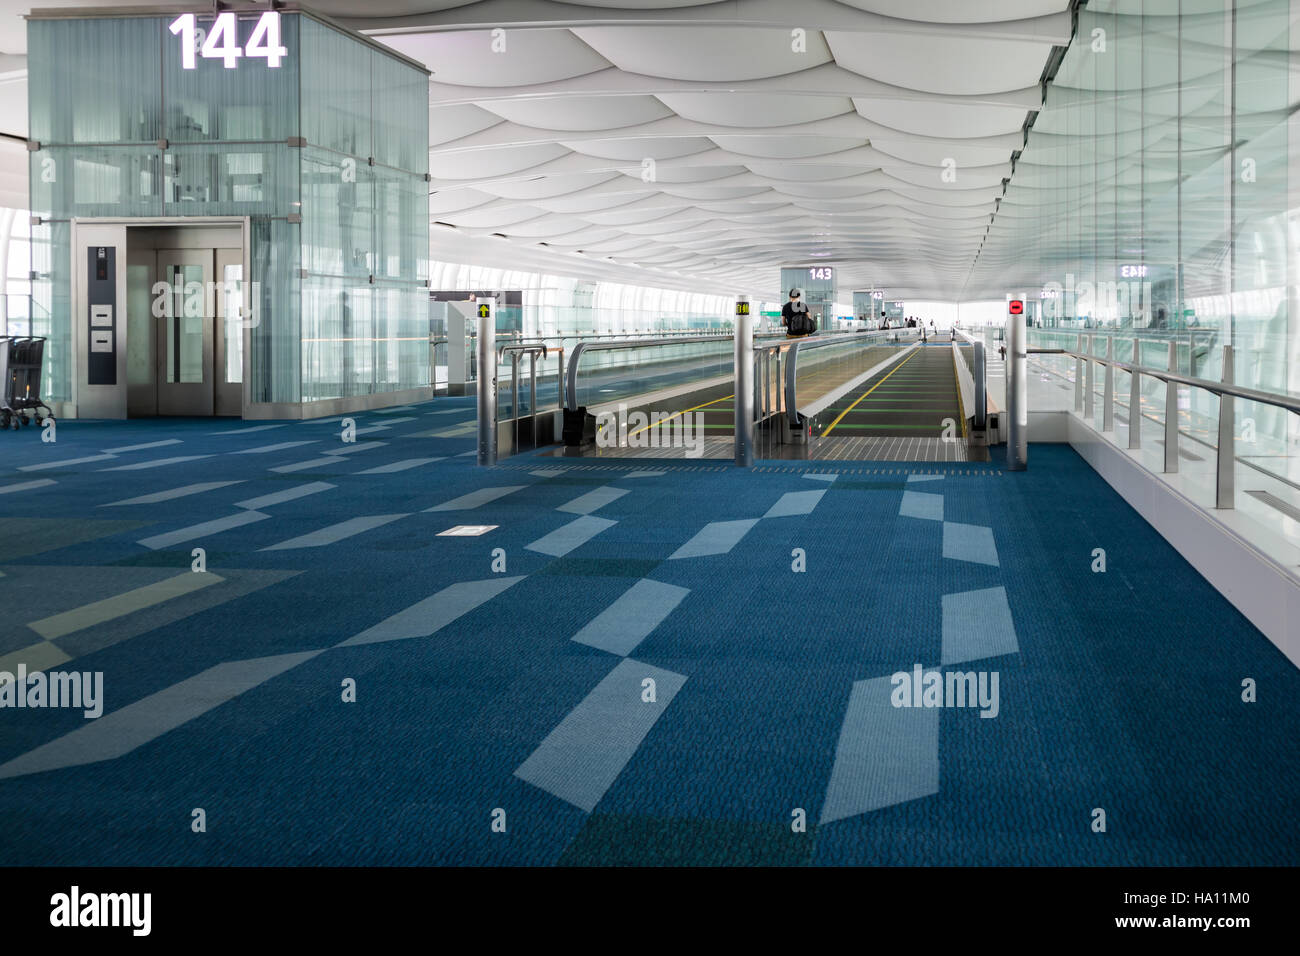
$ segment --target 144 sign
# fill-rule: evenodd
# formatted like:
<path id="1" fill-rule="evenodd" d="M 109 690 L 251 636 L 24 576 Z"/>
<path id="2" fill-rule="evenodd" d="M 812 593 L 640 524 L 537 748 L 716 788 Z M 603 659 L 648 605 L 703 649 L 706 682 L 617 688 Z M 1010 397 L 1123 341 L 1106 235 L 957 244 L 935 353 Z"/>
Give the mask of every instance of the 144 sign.
<path id="1" fill-rule="evenodd" d="M 278 68 L 288 51 L 281 43 L 280 13 L 264 12 L 256 22 L 245 46 L 241 48 L 239 44 L 239 20 L 234 12 L 219 13 L 208 31 L 200 27 L 194 14 L 185 14 L 178 17 L 170 24 L 169 31 L 181 39 L 182 67 L 187 70 L 197 69 L 196 55 L 206 59 L 222 59 L 226 69 L 236 69 L 240 58 L 265 58 L 268 68 Z"/>

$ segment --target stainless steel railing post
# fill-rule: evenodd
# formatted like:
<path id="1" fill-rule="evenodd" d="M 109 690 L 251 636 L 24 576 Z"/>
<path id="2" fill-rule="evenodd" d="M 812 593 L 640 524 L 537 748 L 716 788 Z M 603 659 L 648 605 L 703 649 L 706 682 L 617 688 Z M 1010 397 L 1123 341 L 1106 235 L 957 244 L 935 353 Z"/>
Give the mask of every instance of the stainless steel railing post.
<path id="1" fill-rule="evenodd" d="M 1216 467 L 1216 507 L 1220 509 L 1233 509 L 1235 505 L 1235 398 L 1229 394 L 1220 394 L 1219 401 L 1218 435 Z M 1234 381 L 1234 351 L 1232 345 L 1224 345 L 1223 350 L 1223 371 L 1221 381 L 1230 386 Z"/>
<path id="2" fill-rule="evenodd" d="M 1132 369 L 1130 375 L 1130 392 L 1128 418 L 1128 449 L 1141 449 L 1141 422 L 1142 418 L 1141 399 L 1141 375 L 1137 370 L 1140 366 L 1140 339 L 1134 337 L 1133 348 Z"/>
<path id="3" fill-rule="evenodd" d="M 519 444 L 519 422 L 520 418 L 518 412 L 519 382 L 519 368 L 520 352 L 511 352 L 511 404 L 510 408 L 512 423 L 512 446 L 508 453 L 512 455 L 518 452 Z"/>
<path id="4" fill-rule="evenodd" d="M 1114 367 L 1112 363 L 1115 358 L 1115 336 L 1110 334 L 1107 338 L 1107 346 L 1106 357 L 1108 361 L 1103 374 L 1103 417 L 1102 432 L 1114 431 Z"/>
<path id="5" fill-rule="evenodd" d="M 1087 338 L 1086 357 L 1084 363 L 1084 389 L 1083 412 L 1085 420 L 1091 423 L 1093 419 L 1094 401 L 1094 365 L 1092 358 L 1095 351 L 1095 337 L 1090 334 Z"/>
<path id="6" fill-rule="evenodd" d="M 529 351 L 530 371 L 529 377 L 530 393 L 529 409 L 531 417 L 531 433 L 533 448 L 537 448 L 537 411 L 536 388 L 536 358 L 538 354 L 534 351 Z"/>
<path id="7" fill-rule="evenodd" d="M 565 374 L 565 351 L 562 345 L 556 350 L 557 358 L 557 409 L 561 411 L 564 407 L 565 394 L 564 396 Z"/>
<path id="8" fill-rule="evenodd" d="M 1164 453 L 1164 473 L 1178 473 L 1178 384 L 1172 380 L 1167 381 L 1165 406 Z M 1172 340 L 1169 343 L 1169 371 L 1176 372 L 1177 356 L 1177 342 Z"/>
<path id="9" fill-rule="evenodd" d="M 1081 333 L 1077 337 L 1076 350 L 1080 356 L 1076 358 L 1075 391 L 1075 412 L 1083 413 L 1084 408 L 1084 362 L 1082 355 L 1085 349 L 1085 337 Z"/>

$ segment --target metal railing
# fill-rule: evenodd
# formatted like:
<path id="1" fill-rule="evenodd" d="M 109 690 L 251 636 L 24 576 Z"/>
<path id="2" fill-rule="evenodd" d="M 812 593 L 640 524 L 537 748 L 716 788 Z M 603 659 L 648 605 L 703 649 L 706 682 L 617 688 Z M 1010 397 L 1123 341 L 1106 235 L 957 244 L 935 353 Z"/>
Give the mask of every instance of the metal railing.
<path id="1" fill-rule="evenodd" d="M 954 329 L 954 359 L 960 358 L 967 367 L 973 380 L 974 392 L 974 412 L 968 411 L 968 416 L 974 420 L 974 426 L 978 431 L 987 427 L 987 396 L 985 343 L 981 340 L 977 339 L 960 329 Z M 956 338 L 959 338 L 972 348 L 971 361 L 967 363 Z"/>
<path id="2" fill-rule="evenodd" d="M 695 336 L 730 337 L 734 332 L 730 329 L 643 330 L 634 329 L 618 332 L 601 333 L 584 331 L 560 332 L 528 335 L 515 331 L 499 333 L 499 338 L 504 338 L 520 344 L 578 339 L 583 340 L 624 339 L 641 337 L 654 339 Z"/>
<path id="3" fill-rule="evenodd" d="M 1178 387 L 1200 388 L 1219 397 L 1216 457 L 1216 508 L 1228 510 L 1235 507 L 1235 462 L 1234 400 L 1238 398 L 1283 409 L 1294 414 L 1300 414 L 1300 398 L 1233 385 L 1233 346 L 1223 345 L 1223 381 L 1219 382 L 1122 361 L 1114 358 L 1114 338 L 1110 337 L 1105 358 L 1090 354 L 1082 347 L 1085 336 L 1080 335 L 1077 349 L 1030 347 L 1026 351 L 1031 354 L 1058 354 L 1076 358 L 1075 410 L 1091 421 L 1094 417 L 1094 363 L 1103 366 L 1102 431 L 1112 431 L 1114 426 L 1114 373 L 1116 369 L 1128 372 L 1131 378 L 1130 392 L 1128 449 L 1141 448 L 1141 377 L 1146 376 L 1164 382 L 1166 386 L 1164 434 L 1164 473 L 1177 473 L 1179 456 Z M 1170 364 L 1175 366 L 1177 342 L 1170 340 Z"/>
<path id="4" fill-rule="evenodd" d="M 822 334 L 793 339 L 785 338 L 778 342 L 765 343 L 754 347 L 759 372 L 755 385 L 766 384 L 774 355 L 777 368 L 776 381 L 782 383 L 781 403 L 776 405 L 765 388 L 761 397 L 756 387 L 755 402 L 759 422 L 776 413 L 786 412 L 791 427 L 801 426 L 797 397 L 799 356 L 815 350 L 838 345 L 889 342 L 901 342 L 908 333 L 907 329 L 866 331 Z"/>
<path id="5" fill-rule="evenodd" d="M 542 344 L 508 344 L 497 348 L 497 360 L 499 365 L 509 357 L 511 369 L 511 412 L 509 420 L 513 421 L 513 447 L 517 452 L 519 445 L 519 431 L 522 418 L 519 413 L 519 364 L 525 353 L 529 359 L 529 400 L 527 408 L 530 418 L 530 434 L 536 448 L 538 411 L 537 400 L 537 363 L 539 352 L 543 361 L 551 354 L 555 354 L 558 360 L 557 389 L 557 411 L 563 407 L 559 401 L 564 377 L 564 351 L 563 347 L 549 348 Z"/>
<path id="6" fill-rule="evenodd" d="M 731 330 L 641 330 L 633 329 L 625 332 L 603 333 L 580 331 L 527 335 L 514 330 L 499 331 L 494 338 L 497 343 L 517 345 L 560 343 L 594 341 L 610 339 L 625 340 L 631 338 L 644 337 L 647 345 L 650 339 L 673 338 L 679 340 L 688 337 L 710 337 L 718 340 L 729 339 L 733 334 Z M 444 330 L 429 334 L 429 358 L 431 383 L 434 388 L 445 387 L 452 378 L 449 367 L 447 379 L 439 383 L 437 369 L 450 365 L 451 357 L 447 352 L 451 340 Z M 477 381 L 477 330 L 468 330 L 465 339 L 465 383 Z"/>
<path id="7" fill-rule="evenodd" d="M 631 339 L 619 339 L 614 341 L 589 343 L 584 341 L 575 346 L 570 356 L 566 370 L 565 407 L 571 411 L 576 411 L 580 406 L 578 400 L 578 377 L 580 361 L 583 355 L 598 351 L 605 351 L 638 348 L 652 348 L 658 346 L 675 346 L 702 343 L 716 343 L 733 339 L 731 334 L 643 340 Z"/>
<path id="8" fill-rule="evenodd" d="M 599 396 L 603 404 L 582 403 L 580 395 L 594 387 L 584 375 L 584 355 L 632 350 L 676 349 L 683 346 L 733 344 L 727 355 L 712 350 L 675 356 L 665 361 L 681 361 L 685 375 L 674 369 L 665 387 L 656 389 L 637 373 L 638 359 L 622 364 L 631 371 L 627 383 L 638 392 L 627 400 L 649 401 L 722 385 L 733 387 L 737 464 L 752 464 L 754 426 L 772 419 L 779 420 L 780 441 L 802 441 L 807 411 L 809 416 L 893 362 L 925 339 L 923 330 L 906 328 L 828 333 L 793 339 L 784 334 L 754 335 L 752 316 L 744 315 L 738 334 L 672 335 L 654 338 L 587 339 L 579 342 L 568 354 L 539 342 L 506 344 L 497 349 L 496 366 L 508 361 L 517 447 L 522 419 L 532 418 L 533 435 L 537 435 L 537 363 L 559 354 L 559 407 L 567 415 L 584 410 L 588 418 L 615 401 Z M 954 349 L 970 351 L 979 370 L 978 398 L 971 416 L 984 423 L 983 345 L 964 335 L 961 343 L 954 342 Z M 805 374 L 820 373 L 813 381 L 817 395 L 801 410 L 798 395 L 802 369 Z M 521 361 L 526 354 L 529 358 L 528 374 L 529 402 L 526 415 L 520 416 Z M 588 375 L 606 371 L 606 365 L 598 362 Z M 495 416 L 495 378 L 493 374 L 491 409 Z M 661 365 L 664 360 L 652 356 L 645 364 Z M 822 373 L 828 380 L 822 389 Z"/>

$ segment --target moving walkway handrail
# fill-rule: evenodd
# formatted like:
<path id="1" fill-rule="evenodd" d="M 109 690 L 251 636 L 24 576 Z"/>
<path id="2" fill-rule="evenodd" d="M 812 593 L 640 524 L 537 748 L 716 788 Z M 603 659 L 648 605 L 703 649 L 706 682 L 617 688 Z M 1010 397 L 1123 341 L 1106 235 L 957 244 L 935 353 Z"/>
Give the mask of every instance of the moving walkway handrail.
<path id="1" fill-rule="evenodd" d="M 1234 399 L 1238 398 L 1283 409 L 1300 415 L 1300 397 L 1267 392 L 1233 384 L 1233 346 L 1223 345 L 1223 382 L 1217 382 L 1115 359 L 1112 339 L 1107 358 L 1089 354 L 1082 349 L 1084 335 L 1080 334 L 1077 349 L 1028 347 L 1026 354 L 1058 354 L 1074 357 L 1082 370 L 1086 369 L 1089 380 L 1081 395 L 1082 375 L 1076 374 L 1076 409 L 1091 418 L 1093 395 L 1091 363 L 1099 363 L 1107 370 L 1103 393 L 1103 432 L 1113 429 L 1114 369 L 1130 372 L 1132 382 L 1129 409 L 1129 450 L 1140 449 L 1141 398 L 1140 379 L 1145 375 L 1166 383 L 1164 446 L 1164 473 L 1178 472 L 1178 386 L 1203 389 L 1219 396 L 1218 437 L 1216 445 L 1216 509 L 1232 509 L 1235 505 L 1235 430 Z M 1174 364 L 1178 342 L 1170 338 L 1170 365 Z"/>
<path id="2" fill-rule="evenodd" d="M 832 345 L 851 342 L 877 342 L 892 335 L 892 341 L 897 341 L 900 332 L 906 332 L 906 328 L 898 329 L 850 332 L 808 336 L 761 344 L 755 344 L 754 349 L 770 353 L 774 351 L 778 353 L 788 350 L 783 378 L 783 388 L 785 399 L 785 408 L 790 425 L 796 427 L 800 425 L 797 403 L 797 374 L 798 356 L 800 352 Z"/>
<path id="3" fill-rule="evenodd" d="M 734 333 L 729 329 L 708 330 L 704 329 L 666 330 L 640 330 L 635 329 L 616 332 L 603 333 L 580 331 L 523 335 L 517 332 L 502 333 L 503 336 L 520 339 L 526 342 L 566 339 L 599 339 L 626 338 L 632 336 L 661 337 L 661 338 L 709 335 L 716 337 L 730 337 Z"/>
<path id="4" fill-rule="evenodd" d="M 571 411 L 575 411 L 580 407 L 577 398 L 577 381 L 578 369 L 581 356 L 587 352 L 637 348 L 651 348 L 659 346 L 678 345 L 701 343 L 716 343 L 733 339 L 734 335 L 730 333 L 724 335 L 709 335 L 686 337 L 651 339 L 624 339 L 608 342 L 581 342 L 575 346 L 568 362 L 565 393 L 566 403 L 565 407 Z"/>
<path id="5" fill-rule="evenodd" d="M 987 371 L 984 341 L 975 338 L 959 328 L 954 327 L 954 334 L 973 347 L 974 359 L 972 374 L 975 389 L 974 402 L 975 406 L 973 415 L 975 428 L 982 429 L 986 427 L 987 407 L 986 377 Z"/>

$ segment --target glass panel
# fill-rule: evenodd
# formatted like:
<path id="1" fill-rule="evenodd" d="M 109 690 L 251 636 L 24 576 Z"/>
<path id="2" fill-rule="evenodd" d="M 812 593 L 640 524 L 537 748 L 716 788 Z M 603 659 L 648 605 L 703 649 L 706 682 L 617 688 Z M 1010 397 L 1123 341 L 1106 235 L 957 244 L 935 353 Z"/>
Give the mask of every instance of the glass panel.
<path id="1" fill-rule="evenodd" d="M 428 277 L 429 224 L 427 195 L 428 187 L 423 179 L 400 171 L 377 167 L 373 171 L 373 192 L 376 220 L 376 252 L 373 270 L 376 277 L 422 284 Z"/>
<path id="2" fill-rule="evenodd" d="M 164 321 L 166 383 L 200 383 L 204 381 L 204 327 L 209 318 L 203 313 L 207 310 L 200 305 L 206 300 L 204 285 L 204 270 L 202 266 L 173 264 L 167 267 L 167 281 L 171 287 L 169 311 Z"/>
<path id="3" fill-rule="evenodd" d="M 32 334 L 47 337 L 45 351 L 46 369 L 42 379 L 43 398 L 66 401 L 71 399 L 72 341 L 70 313 L 71 265 L 71 227 L 69 222 L 46 222 L 31 227 L 32 309 Z"/>
<path id="4" fill-rule="evenodd" d="M 303 340 L 302 363 L 303 401 L 313 401 L 365 394 L 372 391 L 373 347 L 370 288 L 338 277 L 310 276 L 302 281 L 302 318 Z"/>
<path id="5" fill-rule="evenodd" d="M 128 383 L 132 385 L 150 385 L 154 383 L 155 371 L 152 278 L 152 269 L 147 265 L 127 264 L 127 343 L 128 347 L 127 364 Z"/>
<path id="6" fill-rule="evenodd" d="M 224 367 L 222 374 L 224 383 L 242 383 L 243 353 L 243 332 L 240 310 L 240 305 L 243 300 L 243 264 L 226 264 L 223 270 L 222 280 L 224 312 L 223 318 L 224 340 Z"/>
<path id="7" fill-rule="evenodd" d="M 374 192 L 372 168 L 363 163 L 356 164 L 337 154 L 314 148 L 301 150 L 303 221 L 303 266 L 309 273 L 358 279 L 368 284 L 374 262 Z M 393 228 L 393 224 L 385 222 L 385 229 Z"/>
<path id="8" fill-rule="evenodd" d="M 1282 393 L 1297 387 L 1296 372 L 1288 361 L 1287 238 L 1289 168 L 1288 124 L 1284 118 L 1291 110 L 1287 65 L 1291 52 L 1289 30 L 1292 5 L 1282 0 L 1266 0 L 1238 13 L 1236 24 L 1235 77 L 1235 140 L 1238 144 L 1235 167 L 1232 290 L 1234 380 L 1241 385 Z M 1239 403 L 1242 421 L 1251 420 L 1253 443 L 1241 449 L 1253 455 L 1273 457 L 1285 455 L 1289 414 L 1281 409 Z"/>
<path id="9" fill-rule="evenodd" d="M 296 175 L 297 151 L 283 144 L 270 146 L 206 145 L 198 146 L 175 145 L 165 153 L 164 166 L 165 215 L 285 215 L 298 210 L 293 204 L 297 190 Z"/>
<path id="10" fill-rule="evenodd" d="M 254 219 L 251 224 L 251 243 L 252 273 L 255 283 L 252 293 L 254 311 L 251 333 L 251 401 L 255 403 L 296 403 L 302 400 L 300 355 L 302 351 L 302 328 L 299 307 L 299 278 L 300 226 L 281 220 Z"/>
<path id="11" fill-rule="evenodd" d="M 31 154 L 29 168 L 32 212 L 43 217 L 55 218 L 129 216 L 156 216 L 162 214 L 159 174 L 162 153 L 154 146 L 102 147 L 45 147 Z"/>
<path id="12" fill-rule="evenodd" d="M 379 51 L 370 50 L 372 69 L 372 108 L 374 145 L 373 152 L 376 163 L 423 175 L 428 169 L 429 118 L 428 97 L 428 75 Z"/>
<path id="13" fill-rule="evenodd" d="M 162 136 L 159 110 L 160 36 L 166 29 L 164 20 L 151 18 L 102 19 L 28 21 L 28 82 L 30 138 L 43 144 L 100 143 L 154 143 Z"/>
<path id="14" fill-rule="evenodd" d="M 165 138 L 174 143 L 226 141 L 283 142 L 289 137 L 299 135 L 298 108 L 298 78 L 300 57 L 298 47 L 299 16 L 281 13 L 281 44 L 288 52 L 277 67 L 269 67 L 265 58 L 240 58 L 236 69 L 226 69 L 221 59 L 195 57 L 195 69 L 183 69 L 180 38 L 171 34 L 165 21 L 159 21 L 160 41 L 164 52 L 161 72 L 166 109 Z M 260 13 L 240 17 L 237 43 L 242 49 L 248 42 Z M 198 17 L 197 27 L 207 32 L 212 28 L 213 17 Z M 155 70 L 153 84 L 157 85 L 159 73 Z"/>
<path id="15" fill-rule="evenodd" d="M 301 24 L 302 46 L 302 135 L 309 144 L 364 160 L 372 155 L 371 136 L 371 64 L 374 53 L 370 47 L 312 19 L 304 17 Z M 424 113 L 427 121 L 427 81 Z M 425 135 L 426 164 L 428 139 Z"/>
<path id="16" fill-rule="evenodd" d="M 428 293 L 424 287 L 379 283 L 375 292 L 375 388 L 379 391 L 391 391 L 415 388 L 430 383 L 427 312 Z"/>

